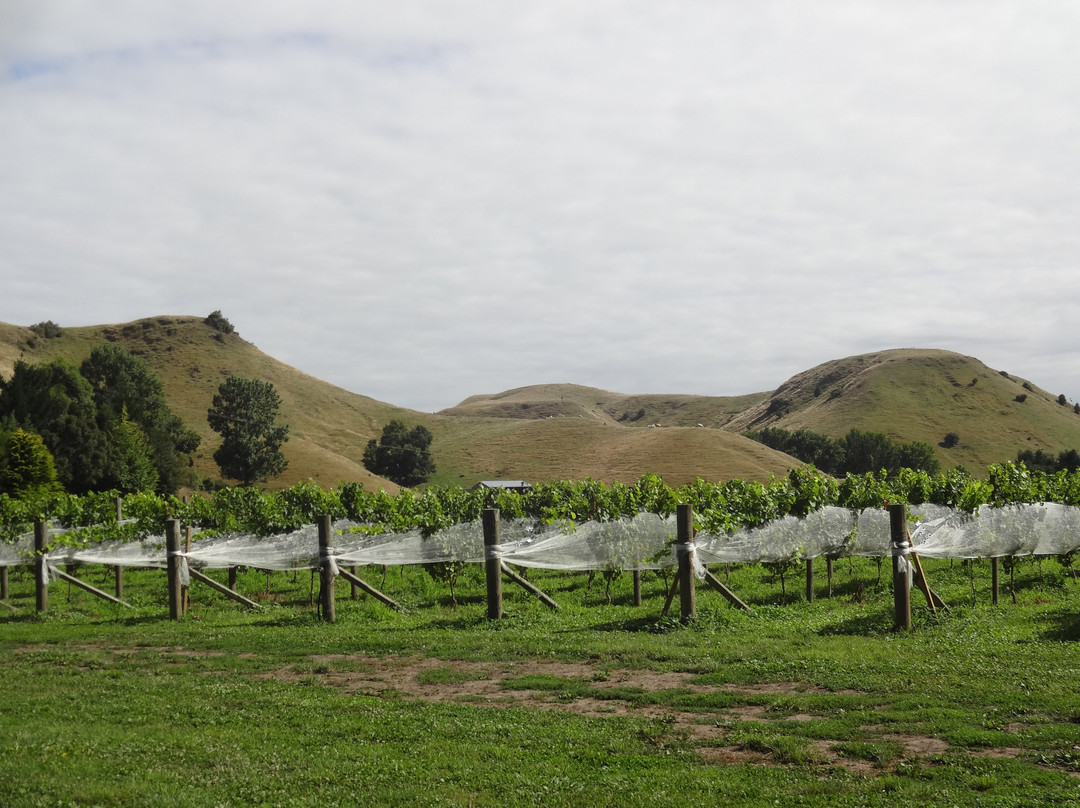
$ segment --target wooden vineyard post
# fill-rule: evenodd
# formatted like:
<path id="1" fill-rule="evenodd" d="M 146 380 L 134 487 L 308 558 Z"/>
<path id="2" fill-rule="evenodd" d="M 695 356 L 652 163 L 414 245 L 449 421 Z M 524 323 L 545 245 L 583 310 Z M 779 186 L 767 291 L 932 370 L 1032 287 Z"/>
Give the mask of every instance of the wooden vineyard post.
<path id="1" fill-rule="evenodd" d="M 910 548 L 910 542 L 908 536 L 906 506 L 902 504 L 889 506 L 892 554 L 894 606 L 894 628 L 898 631 L 911 631 L 911 616 L 909 580 L 907 553 Z"/>
<path id="2" fill-rule="evenodd" d="M 991 560 L 992 584 L 992 604 L 996 606 L 999 604 L 999 558 L 994 556 Z"/>
<path id="3" fill-rule="evenodd" d="M 121 600 L 123 596 L 123 567 L 120 565 L 114 565 L 113 569 L 114 573 L 114 591 L 116 599 Z M 117 523 L 121 523 L 123 516 L 122 503 L 123 501 L 121 497 L 115 498 L 115 508 Z"/>
<path id="4" fill-rule="evenodd" d="M 639 607 L 642 605 L 642 589 L 641 570 L 635 569 L 633 572 L 633 600 L 634 606 Z"/>
<path id="5" fill-rule="evenodd" d="M 0 600 L 7 600 L 9 595 L 8 570 L 6 566 L 0 566 Z"/>
<path id="6" fill-rule="evenodd" d="M 679 588 L 681 621 L 685 623 L 696 616 L 696 603 L 695 584 L 692 555 L 693 551 L 693 513 L 692 506 L 688 504 L 679 504 L 677 514 L 677 534 L 678 584 Z"/>
<path id="7" fill-rule="evenodd" d="M 169 614 L 171 620 L 180 620 L 183 613 L 182 604 L 180 567 L 181 563 L 180 550 L 180 522 L 174 518 L 166 521 L 166 562 Z"/>
<path id="8" fill-rule="evenodd" d="M 35 563 L 36 597 L 36 609 L 40 614 L 48 611 L 48 584 L 49 580 L 48 565 L 48 560 L 45 552 L 45 548 L 48 542 L 48 533 L 46 524 L 41 521 L 35 521 L 34 528 Z"/>
<path id="9" fill-rule="evenodd" d="M 336 618 L 335 609 L 334 587 L 336 576 L 334 570 L 331 552 L 331 540 L 332 524 L 330 515 L 320 516 L 318 524 L 320 568 L 320 583 L 319 602 L 322 618 L 325 622 L 334 623 Z"/>
<path id="10" fill-rule="evenodd" d="M 190 608 L 190 599 L 189 584 L 182 583 L 181 588 L 181 609 L 182 613 L 186 613 Z M 190 553 L 191 545 L 192 529 L 190 524 L 185 526 L 185 535 L 184 550 L 185 554 Z"/>
<path id="11" fill-rule="evenodd" d="M 351 589 L 350 598 L 354 601 L 359 599 L 360 589 L 355 582 L 351 582 Z M 349 570 L 353 577 L 357 577 L 358 569 L 356 565 L 352 565 Z"/>
<path id="12" fill-rule="evenodd" d="M 488 619 L 501 619 L 503 615 L 502 596 L 502 565 L 499 553 L 500 537 L 500 509 L 489 508 L 482 511 L 485 554 L 485 571 L 486 581 L 487 615 Z"/>
<path id="13" fill-rule="evenodd" d="M 809 558 L 806 562 L 806 599 L 809 604 L 814 602 L 814 558 Z"/>

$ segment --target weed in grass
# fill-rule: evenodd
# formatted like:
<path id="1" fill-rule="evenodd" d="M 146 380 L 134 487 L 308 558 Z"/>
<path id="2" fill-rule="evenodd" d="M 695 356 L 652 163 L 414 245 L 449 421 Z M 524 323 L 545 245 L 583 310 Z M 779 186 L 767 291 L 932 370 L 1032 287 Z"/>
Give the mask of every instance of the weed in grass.
<path id="1" fill-rule="evenodd" d="M 832 749 L 839 755 L 851 759 L 868 761 L 879 767 L 883 767 L 900 758 L 904 751 L 904 747 L 895 741 L 843 741 L 832 745 Z"/>

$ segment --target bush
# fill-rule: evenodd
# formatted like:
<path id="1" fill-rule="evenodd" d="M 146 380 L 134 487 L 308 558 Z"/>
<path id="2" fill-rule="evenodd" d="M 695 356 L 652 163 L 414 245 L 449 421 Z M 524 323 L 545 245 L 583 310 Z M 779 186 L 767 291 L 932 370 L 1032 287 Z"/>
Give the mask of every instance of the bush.
<path id="1" fill-rule="evenodd" d="M 204 323 L 211 326 L 217 331 L 224 334 L 231 334 L 235 330 L 233 326 L 220 310 L 216 310 L 209 315 L 204 319 Z"/>
<path id="2" fill-rule="evenodd" d="M 46 339 L 50 339 L 62 336 L 63 332 L 60 326 L 50 320 L 33 324 L 30 328 L 35 334 Z"/>

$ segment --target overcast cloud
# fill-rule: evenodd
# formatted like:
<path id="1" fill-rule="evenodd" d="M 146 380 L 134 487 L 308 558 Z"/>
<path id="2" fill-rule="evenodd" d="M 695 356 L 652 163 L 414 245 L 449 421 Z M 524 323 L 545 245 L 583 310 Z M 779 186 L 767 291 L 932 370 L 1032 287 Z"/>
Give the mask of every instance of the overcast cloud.
<path id="1" fill-rule="evenodd" d="M 773 389 L 791 375 L 823 361 L 885 348 L 930 347 L 964 352 L 1076 400 L 1080 397 L 1080 350 L 1074 329 L 1080 280 L 1080 4 L 1073 2 L 831 0 L 559 2 L 192 2 L 3 0 L 0 17 L 0 321 L 25 325 L 49 319 L 66 326 L 121 322 L 152 315 L 225 313 L 243 336 L 276 358 L 349 390 L 426 412 L 451 406 L 467 396 L 538 383 L 571 382 L 618 391 L 732 395 Z"/>

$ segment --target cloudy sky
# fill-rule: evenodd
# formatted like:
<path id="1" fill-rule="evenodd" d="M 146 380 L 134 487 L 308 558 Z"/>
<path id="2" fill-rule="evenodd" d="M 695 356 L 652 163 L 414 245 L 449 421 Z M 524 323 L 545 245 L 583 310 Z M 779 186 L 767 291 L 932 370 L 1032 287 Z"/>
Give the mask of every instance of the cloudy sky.
<path id="1" fill-rule="evenodd" d="M 0 15 L 0 321 L 26 325 L 49 319 L 64 325 L 116 323 L 153 315 L 225 313 L 243 337 L 282 361 L 352 391 L 413 409 L 435 412 L 470 395 L 541 383 L 570 382 L 619 391 L 731 395 L 773 389 L 791 375 L 827 360 L 885 348 L 930 347 L 956 350 L 1080 400 L 1080 48 L 1080 5 L 1073 0 L 759 0 L 614 0 L 319 2 L 2 0 Z"/>

